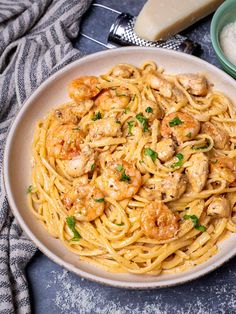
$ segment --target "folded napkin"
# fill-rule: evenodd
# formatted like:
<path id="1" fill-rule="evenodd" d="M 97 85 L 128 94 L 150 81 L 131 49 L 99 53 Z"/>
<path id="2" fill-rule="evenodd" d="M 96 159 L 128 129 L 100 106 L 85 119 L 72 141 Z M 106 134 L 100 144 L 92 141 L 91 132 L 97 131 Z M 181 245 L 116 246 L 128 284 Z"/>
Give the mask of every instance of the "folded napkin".
<path id="1" fill-rule="evenodd" d="M 30 304 L 27 284 L 24 274 L 24 268 L 35 252 L 36 248 L 22 231 L 11 213 L 4 190 L 2 174 L 3 151 L 8 129 L 18 110 L 37 87 L 47 78 L 65 65 L 81 57 L 81 53 L 72 47 L 71 40 L 78 35 L 80 19 L 93 0 L 1 0 L 0 5 L 0 310 L 0 314 L 19 313 L 30 313 Z"/>

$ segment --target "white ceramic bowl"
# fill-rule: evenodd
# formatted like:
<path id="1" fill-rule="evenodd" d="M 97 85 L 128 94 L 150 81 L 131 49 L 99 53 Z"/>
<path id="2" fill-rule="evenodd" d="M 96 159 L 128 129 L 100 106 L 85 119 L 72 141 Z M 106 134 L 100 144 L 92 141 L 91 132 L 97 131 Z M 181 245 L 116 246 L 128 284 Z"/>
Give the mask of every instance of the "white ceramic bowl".
<path id="1" fill-rule="evenodd" d="M 236 233 L 221 243 L 219 253 L 211 258 L 206 262 L 186 272 L 170 275 L 153 276 L 125 274 L 113 274 L 102 270 L 88 263 L 80 261 L 77 255 L 68 251 L 59 241 L 50 236 L 29 210 L 26 197 L 26 188 L 30 184 L 31 160 L 30 152 L 33 134 L 37 120 L 45 116 L 50 109 L 60 104 L 68 99 L 66 88 L 68 82 L 75 77 L 83 75 L 98 75 L 104 73 L 114 65 L 118 63 L 128 63 L 139 65 L 146 60 L 153 60 L 159 65 L 163 66 L 167 72 L 177 73 L 182 72 L 205 72 L 210 82 L 214 83 L 215 88 L 223 92 L 232 99 L 236 99 L 236 83 L 232 78 L 219 69 L 200 59 L 192 56 L 177 52 L 154 48 L 130 47 L 101 52 L 85 57 L 65 67 L 52 76 L 41 85 L 26 102 L 17 116 L 8 135 L 4 158 L 4 180 L 10 206 L 21 227 L 43 253 L 55 262 L 79 275 L 91 280 L 101 283 L 118 287 L 142 289 L 162 287 L 180 284 L 197 278 L 217 268 L 236 254 Z"/>

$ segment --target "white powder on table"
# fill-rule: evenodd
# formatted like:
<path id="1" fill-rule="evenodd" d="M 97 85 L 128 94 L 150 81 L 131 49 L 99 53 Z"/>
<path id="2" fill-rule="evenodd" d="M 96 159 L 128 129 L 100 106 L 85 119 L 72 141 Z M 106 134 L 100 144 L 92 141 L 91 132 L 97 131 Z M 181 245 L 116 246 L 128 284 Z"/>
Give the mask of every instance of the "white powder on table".
<path id="1" fill-rule="evenodd" d="M 236 66 L 236 22 L 234 22 L 226 25 L 223 29 L 220 35 L 220 45 L 227 59 Z"/>

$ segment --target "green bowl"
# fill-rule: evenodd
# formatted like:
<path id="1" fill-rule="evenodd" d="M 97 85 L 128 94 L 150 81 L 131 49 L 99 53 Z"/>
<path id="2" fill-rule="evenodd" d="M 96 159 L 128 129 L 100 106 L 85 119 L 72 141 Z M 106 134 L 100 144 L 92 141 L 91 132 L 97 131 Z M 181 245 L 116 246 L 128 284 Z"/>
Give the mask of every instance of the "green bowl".
<path id="1" fill-rule="evenodd" d="M 220 46 L 219 37 L 222 30 L 224 26 L 228 24 L 236 21 L 236 1 L 234 0 L 226 0 L 218 9 L 215 13 L 212 20 L 211 25 L 211 29 L 210 29 L 212 44 L 217 56 L 219 61 L 221 64 L 223 69 L 229 74 L 235 78 L 236 78 L 236 66 L 229 61 L 224 54 Z"/>

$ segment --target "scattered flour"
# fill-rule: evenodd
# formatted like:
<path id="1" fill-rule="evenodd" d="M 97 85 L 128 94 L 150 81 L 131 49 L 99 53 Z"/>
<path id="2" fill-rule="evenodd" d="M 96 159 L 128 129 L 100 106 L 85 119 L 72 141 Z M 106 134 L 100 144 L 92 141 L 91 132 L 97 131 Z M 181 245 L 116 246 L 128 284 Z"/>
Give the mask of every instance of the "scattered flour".
<path id="1" fill-rule="evenodd" d="M 236 289 L 233 284 L 229 285 L 219 282 L 219 286 L 200 286 L 197 291 L 191 287 L 187 289 L 182 286 L 175 288 L 171 291 L 163 293 L 161 292 L 165 290 L 147 291 L 135 291 L 123 290 L 101 286 L 97 284 L 88 284 L 87 280 L 80 279 L 65 270 L 62 271 L 52 271 L 52 279 L 48 284 L 47 289 L 57 286 L 57 292 L 53 301 L 56 308 L 63 314 L 117 314 L 127 314 L 129 313 L 136 314 L 212 314 L 225 313 L 230 314 L 236 313 Z M 174 305 L 180 303 L 178 306 L 173 307 L 173 302 L 169 302 L 169 295 L 175 299 Z M 220 305 L 213 309 L 210 305 L 215 303 L 216 299 Z M 188 298 L 188 293 L 185 298 L 186 291 L 189 291 L 190 295 L 194 295 L 194 298 Z M 206 292 L 210 298 L 205 298 Z M 221 298 L 224 294 L 228 298 Z M 232 274 L 235 280 L 236 275 Z M 226 313 L 225 309 L 230 309 Z"/>

